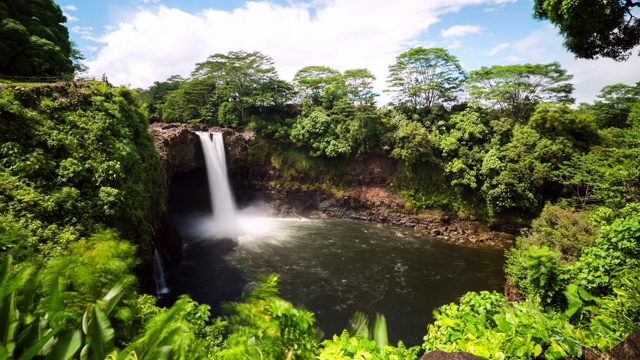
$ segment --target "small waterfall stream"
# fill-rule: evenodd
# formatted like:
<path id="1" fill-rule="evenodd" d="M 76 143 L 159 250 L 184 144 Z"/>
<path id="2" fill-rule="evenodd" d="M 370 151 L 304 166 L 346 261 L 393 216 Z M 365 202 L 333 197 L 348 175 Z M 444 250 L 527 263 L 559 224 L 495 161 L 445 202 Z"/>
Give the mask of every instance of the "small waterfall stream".
<path id="1" fill-rule="evenodd" d="M 158 296 L 165 294 L 169 292 L 169 288 L 167 286 L 165 276 L 164 267 L 162 263 L 162 260 L 158 251 L 157 248 L 154 251 L 154 278 L 156 285 L 156 292 Z"/>

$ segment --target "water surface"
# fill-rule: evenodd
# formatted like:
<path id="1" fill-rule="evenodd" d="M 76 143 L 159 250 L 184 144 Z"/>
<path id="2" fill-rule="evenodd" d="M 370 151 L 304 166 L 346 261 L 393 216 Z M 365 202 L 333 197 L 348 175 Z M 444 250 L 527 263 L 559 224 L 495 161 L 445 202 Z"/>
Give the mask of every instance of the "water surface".
<path id="1" fill-rule="evenodd" d="M 420 344 L 428 323 L 432 321 L 432 311 L 440 305 L 454 301 L 469 290 L 501 290 L 504 280 L 502 268 L 503 254 L 500 250 L 470 248 L 414 236 L 410 230 L 384 225 L 348 220 L 314 219 L 249 219 L 249 233 L 239 237 L 239 244 L 236 248 L 229 240 L 213 238 L 207 229 L 210 225 L 209 214 L 193 215 L 176 218 L 173 223 L 183 237 L 184 245 L 183 264 L 168 276 L 169 293 L 163 301 L 173 301 L 179 294 L 188 293 L 196 300 L 212 305 L 214 313 L 220 314 L 220 302 L 239 300 L 255 278 L 262 274 L 276 273 L 280 275 L 281 297 L 315 312 L 318 326 L 328 335 L 338 333 L 345 328 L 354 312 L 363 311 L 371 315 L 382 312 L 386 317 L 391 341 L 401 340 L 410 345 Z"/>

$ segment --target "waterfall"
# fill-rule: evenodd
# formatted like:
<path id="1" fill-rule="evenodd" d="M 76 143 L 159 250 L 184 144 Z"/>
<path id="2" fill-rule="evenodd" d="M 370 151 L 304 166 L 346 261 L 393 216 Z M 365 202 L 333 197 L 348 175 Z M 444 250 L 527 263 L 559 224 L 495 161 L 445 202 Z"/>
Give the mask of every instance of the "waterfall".
<path id="1" fill-rule="evenodd" d="M 226 158 L 222 133 L 197 132 L 200 138 L 205 160 L 206 166 L 213 213 L 213 219 L 216 224 L 224 229 L 219 229 L 223 234 L 225 229 L 233 230 L 237 222 L 237 211 L 229 183 L 226 166 Z"/>
<path id="2" fill-rule="evenodd" d="M 156 291 L 158 296 L 168 293 L 169 290 L 166 284 L 165 276 L 163 267 L 162 260 L 156 247 L 154 251 L 154 278 L 156 285 Z"/>

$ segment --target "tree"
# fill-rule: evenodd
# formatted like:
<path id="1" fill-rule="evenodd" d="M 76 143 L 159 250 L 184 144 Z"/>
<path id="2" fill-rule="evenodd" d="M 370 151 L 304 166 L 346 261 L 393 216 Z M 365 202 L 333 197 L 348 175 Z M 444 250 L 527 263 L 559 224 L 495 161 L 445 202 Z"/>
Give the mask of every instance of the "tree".
<path id="1" fill-rule="evenodd" d="M 337 132 L 336 127 L 328 117 L 321 109 L 312 111 L 308 116 L 300 115 L 293 126 L 291 132 L 291 139 L 296 145 L 309 147 L 311 156 L 319 156 L 336 157 L 342 155 L 348 155 L 351 151 L 351 145 L 347 139 L 341 138 Z"/>
<path id="2" fill-rule="evenodd" d="M 497 65 L 488 68 L 483 67 L 470 73 L 468 79 L 468 90 L 470 95 L 479 104 L 488 104 L 499 109 L 503 113 L 517 121 L 526 121 L 537 104 L 543 101 L 556 101 L 562 103 L 573 103 L 574 100 L 570 96 L 573 91 L 573 85 L 567 82 L 572 79 L 572 75 L 567 74 L 566 70 L 561 68 L 557 62 L 547 64 Z"/>
<path id="3" fill-rule="evenodd" d="M 637 82 L 634 86 L 620 83 L 603 87 L 597 97 L 598 99 L 592 104 L 581 104 L 581 109 L 592 114 L 596 117 L 599 127 L 604 128 L 614 127 L 619 128 L 626 128 L 632 125 L 628 120 L 630 114 L 635 103 L 640 100 L 640 82 Z"/>
<path id="4" fill-rule="evenodd" d="M 298 71 L 294 77 L 293 82 L 296 89 L 302 98 L 307 98 L 311 99 L 312 103 L 319 106 L 323 101 L 323 95 L 325 95 L 325 89 L 337 86 L 340 87 L 343 83 L 342 75 L 337 70 L 324 66 L 306 66 Z"/>
<path id="5" fill-rule="evenodd" d="M 534 7 L 534 17 L 548 20 L 558 27 L 565 39 L 564 46 L 579 58 L 593 59 L 600 57 L 608 57 L 618 61 L 626 60 L 635 46 L 640 45 L 640 20 L 634 8 L 640 8 L 640 1 L 628 0 L 611 0 L 603 1 L 581 0 L 535 0 Z"/>
<path id="6" fill-rule="evenodd" d="M 346 70 L 343 75 L 343 78 L 345 83 L 347 96 L 352 103 L 362 109 L 366 106 L 370 106 L 374 105 L 374 100 L 377 95 L 373 91 L 373 83 L 376 79 L 374 75 L 367 69 L 362 68 L 360 69 Z"/>
<path id="7" fill-rule="evenodd" d="M 179 82 L 177 90 L 169 91 L 162 95 L 159 88 L 154 88 L 159 90 L 157 94 L 159 97 L 161 94 L 164 101 L 161 105 L 155 108 L 156 112 L 162 113 L 162 122 L 186 122 L 192 120 L 204 120 L 205 122 L 217 119 L 217 105 L 213 115 L 210 114 L 211 102 L 216 90 L 215 84 L 212 80 L 204 78 L 195 78 L 190 80 Z"/>
<path id="8" fill-rule="evenodd" d="M 162 116 L 161 106 L 166 100 L 166 95 L 170 92 L 177 90 L 186 80 L 178 75 L 174 75 L 163 81 L 156 81 L 146 90 L 139 91 L 141 97 L 147 104 L 151 122 L 152 121 L 162 121 Z"/>
<path id="9" fill-rule="evenodd" d="M 424 162 L 433 160 L 434 146 L 428 130 L 420 122 L 409 120 L 403 114 L 398 113 L 391 119 L 390 124 L 393 128 L 391 156 L 397 159 L 402 159 L 408 165 L 412 165 L 420 162 Z"/>
<path id="10" fill-rule="evenodd" d="M 436 104 L 450 103 L 456 100 L 456 92 L 459 91 L 465 76 L 464 72 L 456 57 L 450 54 L 444 48 L 429 48 L 417 47 L 409 50 L 396 57 L 396 63 L 388 67 L 390 72 L 387 81 L 394 94 L 397 102 L 407 104 L 415 109 L 430 108 Z"/>
<path id="11" fill-rule="evenodd" d="M 597 143 L 598 137 L 596 120 L 593 115 L 579 111 L 574 110 L 563 104 L 553 103 L 542 103 L 537 106 L 535 111 L 529 121 L 529 126 L 545 137 L 553 139 L 559 137 L 563 137 L 568 140 L 581 150 L 588 150 L 589 146 Z"/>
<path id="12" fill-rule="evenodd" d="M 0 3 L 0 46 L 0 75 L 13 76 L 51 76 L 72 75 L 75 69 L 72 59 L 80 59 L 79 54 L 73 47 L 69 39 L 68 29 L 63 25 L 66 21 L 61 9 L 51 0 L 24 1 L 18 0 L 5 0 Z"/>
<path id="13" fill-rule="evenodd" d="M 263 85 L 278 79 L 277 73 L 274 67 L 272 58 L 257 51 L 249 53 L 244 51 L 233 51 L 226 54 L 216 54 L 209 56 L 205 62 L 196 64 L 196 67 L 191 76 L 198 79 L 207 79 L 215 84 L 216 98 L 221 102 L 229 102 L 230 105 L 217 109 L 220 118 L 220 109 L 232 113 L 237 109 L 242 124 L 246 123 L 246 111 L 249 107 L 272 101 L 263 99 L 263 95 L 257 91 L 269 88 Z"/>
<path id="14" fill-rule="evenodd" d="M 480 167 L 487 151 L 487 144 L 491 139 L 491 133 L 487 117 L 481 113 L 468 109 L 452 116 L 448 123 L 449 128 L 441 132 L 437 138 L 437 147 L 442 153 L 445 173 L 452 177 L 451 185 L 465 187 L 472 189 L 478 188 L 480 183 L 479 178 Z"/>
<path id="15" fill-rule="evenodd" d="M 538 210 L 544 199 L 542 190 L 552 179 L 552 171 L 556 169 L 560 163 L 570 158 L 572 151 L 571 145 L 566 139 L 560 138 L 553 140 L 543 138 L 534 130 L 527 126 L 518 125 L 513 130 L 513 136 L 510 143 L 498 148 L 493 148 L 487 152 L 482 162 L 480 173 L 484 181 L 481 191 L 491 215 L 504 215 L 508 212 L 520 211 L 525 214 L 530 214 Z"/>

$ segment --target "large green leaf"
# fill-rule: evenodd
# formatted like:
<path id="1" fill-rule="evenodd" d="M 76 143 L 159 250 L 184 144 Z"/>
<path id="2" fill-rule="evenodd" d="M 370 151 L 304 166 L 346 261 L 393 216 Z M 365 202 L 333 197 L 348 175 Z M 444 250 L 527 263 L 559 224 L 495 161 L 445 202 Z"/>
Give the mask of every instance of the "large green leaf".
<path id="1" fill-rule="evenodd" d="M 88 354 L 90 359 L 101 360 L 114 351 L 114 331 L 110 323 L 106 314 L 96 306 L 91 309 L 92 317 L 88 322 L 87 327 L 87 333 L 89 349 L 89 353 Z"/>
<path id="2" fill-rule="evenodd" d="M 45 345 L 64 327 L 61 325 L 47 332 L 45 336 L 42 337 L 38 342 L 33 345 L 28 349 L 20 356 L 19 360 L 29 360 L 40 353 Z"/>
<path id="3" fill-rule="evenodd" d="M 57 341 L 53 347 L 52 351 L 47 355 L 46 360 L 66 360 L 70 359 L 77 353 L 81 346 L 82 342 L 82 336 L 80 330 L 65 330 L 59 335 Z"/>

